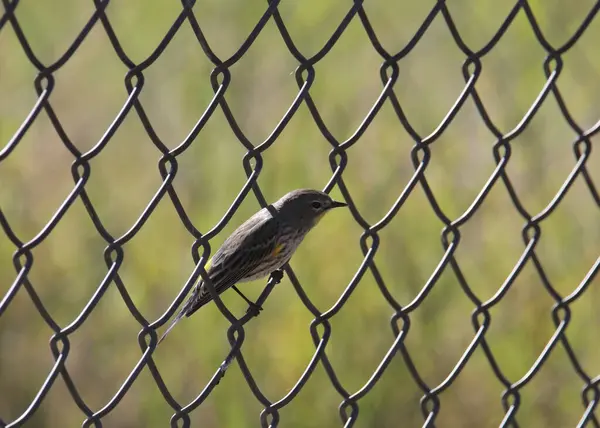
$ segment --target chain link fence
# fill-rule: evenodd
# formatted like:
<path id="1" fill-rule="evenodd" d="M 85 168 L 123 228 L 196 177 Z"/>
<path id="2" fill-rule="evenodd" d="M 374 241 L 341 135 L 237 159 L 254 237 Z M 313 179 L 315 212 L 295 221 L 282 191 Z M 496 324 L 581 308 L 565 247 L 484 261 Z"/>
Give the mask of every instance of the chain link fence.
<path id="1" fill-rule="evenodd" d="M 12 246 L 13 282 L 2 287 L 0 321 L 20 295 L 28 298 L 51 331 L 49 335 L 52 363 L 36 393 L 22 409 L 4 407 L 0 425 L 4 427 L 24 426 L 34 417 L 52 389 L 64 384 L 84 426 L 119 426 L 118 420 L 106 421 L 141 378 L 149 374 L 171 410 L 170 426 L 192 426 L 192 415 L 219 389 L 226 370 L 239 370 L 261 409 L 259 426 L 286 426 L 285 408 L 297 399 L 316 372 L 323 370 L 337 395 L 340 426 L 361 426 L 361 404 L 384 378 L 393 376 L 388 369 L 392 363 L 404 366 L 421 397 L 419 404 L 396 402 L 395 406 L 419 405 L 423 426 L 434 427 L 445 405 L 444 393 L 453 386 L 478 352 L 482 355 L 503 390 L 497 401 L 503 416 L 494 425 L 519 427 L 520 409 L 528 404 L 522 392 L 534 381 L 552 354 L 564 351 L 569 359 L 563 370 L 576 374 L 580 388 L 577 427 L 600 426 L 597 410 L 600 393 L 600 374 L 586 369 L 569 337 L 574 302 L 589 295 L 600 264 L 598 257 L 578 283 L 570 282 L 570 293 L 558 291 L 536 249 L 543 238 L 544 225 L 565 199 L 576 182 L 585 184 L 587 198 L 600 207 L 600 199 L 590 166 L 593 137 L 600 132 L 600 121 L 589 127 L 582 125 L 571 112 L 558 87 L 566 56 L 597 19 L 600 2 L 591 4 L 568 39 L 558 45 L 547 40 L 528 1 L 516 1 L 484 46 L 474 50 L 462 37 L 449 4 L 434 1 L 415 33 L 401 49 L 390 50 L 379 38 L 364 2 L 349 2 L 344 16 L 321 47 L 310 56 L 297 46 L 276 1 L 269 1 L 239 47 L 229 56 L 218 55 L 206 37 L 193 1 L 183 1 L 177 16 L 150 55 L 142 60 L 133 60 L 113 27 L 109 1 L 94 0 L 92 12 L 67 48 L 51 63 L 39 58 L 22 25 L 21 8 L 32 7 L 19 0 L 2 0 L 4 10 L 0 14 L 0 35 L 13 34 L 35 72 L 33 83 L 37 97 L 26 118 L 0 147 L 0 168 L 12 158 L 37 121 L 49 121 L 71 159 L 72 187 L 43 227 L 30 239 L 16 229 L 3 198 L 0 214 L 1 230 Z M 208 381 L 194 383 L 195 397 L 183 402 L 166 383 L 155 355 L 158 335 L 200 277 L 205 275 L 204 266 L 228 226 L 244 200 L 255 198 L 263 208 L 274 200 L 265 196 L 258 181 L 264 166 L 278 162 L 267 157 L 299 109 L 306 109 L 328 145 L 330 176 L 324 191 L 339 190 L 361 232 L 358 244 L 363 258 L 357 266 L 335 259 L 354 275 L 327 310 L 319 309 L 290 266 L 286 266 L 284 282 L 291 281 L 296 297 L 311 314 L 309 333 L 314 346 L 303 370 L 284 395 L 274 397 L 257 380 L 243 352 L 251 339 L 245 334 L 248 327 L 272 309 L 268 302 L 278 280 L 271 278 L 257 301 L 266 308 L 255 320 L 252 312 L 236 317 L 221 300 L 217 306 L 229 324 L 225 334 L 230 347 Z M 126 99 L 101 138 L 85 151 L 67 130 L 53 105 L 61 69 L 70 65 L 92 31 L 101 32 L 108 40 L 125 73 Z M 37 248 L 52 236 L 76 204 L 82 205 L 104 245 L 103 262 L 106 269 L 92 296 L 73 319 L 60 323 L 51 313 L 30 273 L 38 263 Z M 145 75 L 183 28 L 192 29 L 197 46 L 211 63 L 212 98 L 185 138 L 173 147 L 160 137 L 140 96 L 149 84 Z M 160 156 L 158 167 L 161 180 L 149 202 L 127 231 L 117 235 L 107 227 L 88 189 L 98 159 L 107 149 L 127 119 L 141 124 Z M 127 245 L 139 235 L 160 204 L 169 203 L 192 240 L 191 250 L 194 268 L 172 303 L 163 302 L 162 315 L 152 319 L 137 305 L 121 269 L 127 254 Z M 138 359 L 113 395 L 101 407 L 91 406 L 70 373 L 69 360 L 78 358 L 71 339 L 87 325 L 108 289 L 115 289 L 138 325 Z M 200 141 L 199 135 L 218 113 L 223 115 L 243 151 L 245 183 L 220 220 L 206 232 L 201 230 L 182 202 L 175 181 L 183 154 Z M 228 101 L 228 90 L 235 80 L 235 69 L 267 26 L 275 26 L 285 47 L 297 65 L 292 74 L 297 86 L 295 97 L 268 137 L 259 143 L 244 131 Z M 319 64 L 329 55 L 350 25 L 360 25 L 379 61 L 380 92 L 351 136 L 342 140 L 334 135 L 310 90 L 319 79 Z M 476 85 L 485 71 L 484 62 L 517 18 L 526 20 L 544 54 L 543 69 L 545 83 L 517 125 L 508 131 L 496 123 Z M 434 20 L 443 23 L 462 56 L 462 89 L 438 126 L 428 135 L 418 132 L 396 91 L 402 85 L 401 70 L 407 58 L 423 40 Z M 368 144 L 364 135 L 384 106 L 392 109 L 396 119 L 411 139 L 410 160 L 414 169 L 387 213 L 376 221 L 368 221 L 355 201 L 357 189 L 347 184 L 346 175 L 355 145 Z M 495 141 L 483 153 L 494 158 L 494 168 L 467 209 L 458 216 L 449 213 L 430 184 L 430 164 L 436 156 L 436 143 L 468 102 L 472 104 Z M 465 226 L 473 220 L 494 188 L 508 191 L 512 210 L 520 215 L 522 249 L 509 274 L 490 297 L 483 297 L 469 282 L 457 254 Z M 400 300 L 392 290 L 403 278 L 384 279 L 375 260 L 384 232 L 419 188 L 441 225 L 442 256 L 411 300 Z M 541 210 L 532 211 L 516 189 L 514 175 L 509 172 L 515 141 L 528 127 L 543 105 L 555 102 L 572 134 L 570 168 L 556 194 Z M 388 331 L 384 335 L 387 350 L 359 389 L 351 389 L 343 382 L 329 353 L 334 320 L 367 275 L 377 283 L 368 292 L 381 294 L 387 303 Z M 541 286 L 535 291 L 553 299 L 551 308 L 539 322 L 553 320 L 553 333 L 523 376 L 508 375 L 502 360 L 488 334 L 495 310 L 527 266 L 534 269 Z M 471 303 L 469 342 L 442 381 L 432 381 L 407 343 L 408 337 L 422 334 L 411 330 L 414 312 L 426 302 L 444 274 L 452 273 L 462 293 Z M 13 325 L 2 324 L 1 346 L 10 352 Z M 193 317 L 184 322 L 200 331 L 200 321 Z M 171 364 L 179 364 L 174 343 L 169 358 Z M 12 391 L 5 383 L 0 394 L 5 401 Z M 395 382 L 395 388 L 404 388 L 409 381 Z M 554 150 L 552 142 L 543 141 L 547 151 Z M 319 413 L 309 416 L 319 425 Z M 327 228 L 314 233 L 328 236 Z M 1 187 L 10 188 L 12 181 L 5 181 Z M 106 352 L 117 357 L 118 348 Z"/>

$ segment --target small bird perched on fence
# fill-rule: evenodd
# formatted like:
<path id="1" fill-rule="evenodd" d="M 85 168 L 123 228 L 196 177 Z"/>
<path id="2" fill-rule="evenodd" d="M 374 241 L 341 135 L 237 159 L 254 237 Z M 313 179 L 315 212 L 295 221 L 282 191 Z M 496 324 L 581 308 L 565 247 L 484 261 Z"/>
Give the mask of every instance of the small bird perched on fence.
<path id="1" fill-rule="evenodd" d="M 205 267 L 216 292 L 220 294 L 237 283 L 249 281 L 265 277 L 280 268 L 288 262 L 305 236 L 327 212 L 334 208 L 348 205 L 334 200 L 328 195 L 320 191 L 308 189 L 300 189 L 289 192 L 271 206 L 276 212 L 274 217 L 267 208 L 261 209 L 235 230 L 225 241 Z M 159 340 L 159 344 L 184 315 L 188 317 L 213 299 L 207 287 L 200 281 L 194 288 L 191 295 Z M 240 293 L 240 294 L 252 307 L 253 303 Z"/>

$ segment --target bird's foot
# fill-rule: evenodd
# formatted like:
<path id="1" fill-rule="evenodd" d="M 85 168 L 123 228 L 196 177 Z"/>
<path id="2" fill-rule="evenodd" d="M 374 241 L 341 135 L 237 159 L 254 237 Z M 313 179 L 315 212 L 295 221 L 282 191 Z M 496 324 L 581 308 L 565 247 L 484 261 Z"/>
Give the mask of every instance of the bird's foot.
<path id="1" fill-rule="evenodd" d="M 270 276 L 277 285 L 282 279 L 284 274 L 283 270 L 279 269 L 274 271 L 273 271 Z"/>
<path id="2" fill-rule="evenodd" d="M 258 316 L 258 314 L 264 309 L 259 305 L 257 304 L 252 302 L 248 302 L 249 304 L 249 306 L 246 312 L 249 313 L 253 316 Z"/>

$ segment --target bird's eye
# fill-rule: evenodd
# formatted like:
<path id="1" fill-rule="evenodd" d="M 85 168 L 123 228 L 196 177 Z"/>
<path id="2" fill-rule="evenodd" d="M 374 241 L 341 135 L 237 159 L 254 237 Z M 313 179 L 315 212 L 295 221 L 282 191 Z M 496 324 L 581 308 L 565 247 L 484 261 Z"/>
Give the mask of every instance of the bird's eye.
<path id="1" fill-rule="evenodd" d="M 318 201 L 315 201 L 311 203 L 312 208 L 316 210 L 320 209 L 322 207 L 322 203 Z"/>

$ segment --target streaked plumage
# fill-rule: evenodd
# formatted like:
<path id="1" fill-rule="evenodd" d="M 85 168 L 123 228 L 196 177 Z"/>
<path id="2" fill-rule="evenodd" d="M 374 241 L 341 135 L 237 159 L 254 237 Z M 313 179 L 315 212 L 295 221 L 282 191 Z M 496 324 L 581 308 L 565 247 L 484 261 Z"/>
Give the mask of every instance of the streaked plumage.
<path id="1" fill-rule="evenodd" d="M 237 283 L 249 281 L 265 277 L 287 263 L 306 235 L 330 209 L 347 205 L 333 200 L 326 194 L 317 190 L 299 189 L 286 194 L 272 205 L 278 213 L 274 218 L 266 208 L 261 209 L 235 230 L 225 241 L 207 265 L 206 269 L 216 291 L 220 294 Z M 160 339 L 159 343 L 184 315 L 188 317 L 213 299 L 201 280 L 194 288 L 190 296 Z"/>

